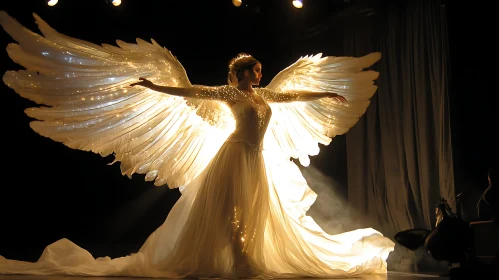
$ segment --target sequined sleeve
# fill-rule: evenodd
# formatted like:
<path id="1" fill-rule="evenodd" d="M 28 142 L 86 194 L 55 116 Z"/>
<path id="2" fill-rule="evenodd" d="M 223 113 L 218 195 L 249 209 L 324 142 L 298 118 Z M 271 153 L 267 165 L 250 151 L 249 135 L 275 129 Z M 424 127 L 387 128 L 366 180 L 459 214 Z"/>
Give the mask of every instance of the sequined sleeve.
<path id="1" fill-rule="evenodd" d="M 206 86 L 197 85 L 193 86 L 196 90 L 194 92 L 194 96 L 188 96 L 191 97 L 208 100 L 216 100 L 230 102 L 235 102 L 238 94 L 238 90 L 233 87 L 228 85 L 220 86 Z"/>
<path id="2" fill-rule="evenodd" d="M 281 92 L 264 88 L 259 88 L 257 89 L 256 89 L 258 94 L 264 98 L 267 102 L 285 102 L 300 101 L 300 94 L 296 92 Z"/>

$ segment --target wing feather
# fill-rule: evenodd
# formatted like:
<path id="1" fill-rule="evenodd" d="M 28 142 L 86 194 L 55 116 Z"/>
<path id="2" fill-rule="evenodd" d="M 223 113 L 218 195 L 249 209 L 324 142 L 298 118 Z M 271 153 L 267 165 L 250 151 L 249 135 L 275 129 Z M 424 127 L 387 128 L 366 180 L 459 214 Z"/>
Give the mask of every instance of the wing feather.
<path id="1" fill-rule="evenodd" d="M 266 88 L 276 91 L 306 90 L 311 91 L 331 91 L 345 96 L 349 101 L 342 103 L 330 98 L 324 98 L 308 102 L 270 103 L 273 112 L 264 141 L 264 154 L 268 180 L 275 191 L 283 208 L 292 219 L 308 230 L 319 232 L 322 231 L 312 218 L 306 214 L 316 199 L 317 195 L 308 185 L 299 168 L 290 158 L 297 158 L 303 166 L 308 166 L 310 162 L 309 156 L 318 154 L 320 150 L 319 144 L 328 145 L 336 135 L 344 134 L 355 125 L 366 109 L 372 96 L 376 90 L 374 80 L 378 77 L 378 73 L 372 70 L 362 71 L 380 59 L 379 53 L 373 53 L 361 58 L 345 57 L 322 57 L 322 54 L 302 57 L 293 64 L 278 73 Z"/>
<path id="2" fill-rule="evenodd" d="M 230 111 L 219 101 L 201 101 L 158 93 L 142 87 L 128 87 L 140 77 L 146 77 L 158 84 L 179 87 L 188 87 L 192 86 L 182 65 L 169 50 L 160 46 L 153 38 L 150 43 L 139 38 L 133 43 L 116 40 L 117 47 L 109 44 L 98 45 L 59 33 L 34 13 L 36 22 L 43 36 L 28 30 L 4 12 L 0 10 L 0 23 L 4 29 L 17 43 L 10 43 L 6 50 L 12 60 L 27 69 L 16 71 L 6 71 L 2 80 L 20 95 L 35 102 L 41 106 L 26 109 L 26 114 L 36 120 L 30 123 L 31 128 L 41 135 L 63 143 L 69 147 L 92 152 L 105 156 L 113 154 L 124 175 L 131 176 L 135 173 L 145 174 L 145 179 L 159 186 L 166 184 L 171 188 L 185 186 L 203 170 L 230 133 L 234 125 Z"/>
<path id="3" fill-rule="evenodd" d="M 272 147 L 283 159 L 298 158 L 303 166 L 307 166 L 309 162 L 309 155 L 316 155 L 319 151 L 318 143 L 328 145 L 334 136 L 346 133 L 359 119 L 365 112 L 377 87 L 374 83 L 378 76 L 378 72 L 371 70 L 364 70 L 372 65 L 381 58 L 381 53 L 372 53 L 362 57 L 338 57 L 328 56 L 323 58 L 321 54 L 301 57 L 294 63 L 277 74 L 265 88 L 277 91 L 291 91 L 295 90 L 318 91 L 328 91 L 337 93 L 343 96 L 349 101 L 342 103 L 330 98 L 325 98 L 308 102 L 274 103 L 270 104 L 273 111 L 272 121 L 269 125 L 269 132 L 265 139 L 265 145 Z"/>

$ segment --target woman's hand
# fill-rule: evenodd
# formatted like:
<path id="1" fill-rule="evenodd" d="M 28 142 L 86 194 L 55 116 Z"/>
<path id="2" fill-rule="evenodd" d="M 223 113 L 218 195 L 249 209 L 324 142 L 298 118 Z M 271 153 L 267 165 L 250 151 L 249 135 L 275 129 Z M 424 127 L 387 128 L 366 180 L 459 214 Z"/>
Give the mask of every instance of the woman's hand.
<path id="1" fill-rule="evenodd" d="M 152 88 L 150 87 L 154 86 L 154 83 L 153 83 L 149 80 L 145 78 L 141 77 L 139 78 L 140 82 L 138 82 L 130 84 L 130 87 L 137 86 L 135 85 L 143 86 L 148 88 Z"/>
<path id="2" fill-rule="evenodd" d="M 329 97 L 332 98 L 333 98 L 341 102 L 345 102 L 346 100 L 346 98 L 342 96 L 335 93 L 331 93 L 333 92 L 329 93 Z"/>

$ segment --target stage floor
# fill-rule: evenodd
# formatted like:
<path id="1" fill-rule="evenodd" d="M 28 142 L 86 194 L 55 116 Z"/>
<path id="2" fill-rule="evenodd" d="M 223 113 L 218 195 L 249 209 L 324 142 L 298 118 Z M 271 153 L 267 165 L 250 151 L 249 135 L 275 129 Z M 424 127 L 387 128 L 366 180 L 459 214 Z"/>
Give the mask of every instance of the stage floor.
<path id="1" fill-rule="evenodd" d="M 163 278 L 147 278 L 125 277 L 91 277 L 69 276 L 43 276 L 21 275 L 0 275 L 0 280 L 158 280 Z M 416 274 L 396 272 L 388 272 L 388 274 L 386 275 L 367 276 L 351 278 L 328 278 L 326 279 L 343 280 L 356 280 L 354 279 L 363 280 L 423 280 L 421 279 L 430 280 L 439 280 L 444 279 L 448 280 L 449 277 L 440 276 L 436 275 L 420 274 Z M 318 279 L 316 278 L 308 278 L 304 280 Z M 299 280 L 297 279 L 285 279 L 288 280 Z"/>

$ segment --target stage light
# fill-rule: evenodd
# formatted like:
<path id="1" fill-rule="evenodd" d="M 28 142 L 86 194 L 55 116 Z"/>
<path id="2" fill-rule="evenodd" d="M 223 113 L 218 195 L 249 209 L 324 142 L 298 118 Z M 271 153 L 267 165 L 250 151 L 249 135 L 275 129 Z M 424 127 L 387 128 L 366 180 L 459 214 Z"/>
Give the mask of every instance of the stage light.
<path id="1" fill-rule="evenodd" d="M 46 3 L 50 6 L 55 6 L 58 2 L 58 0 L 50 0 Z"/>
<path id="2" fill-rule="evenodd" d="M 293 2 L 292 2 L 294 6 L 294 7 L 298 8 L 302 8 L 303 6 L 302 0 L 293 0 Z"/>
<path id="3" fill-rule="evenodd" d="M 237 7 L 240 7 L 242 4 L 242 0 L 232 0 L 233 5 Z"/>
<path id="4" fill-rule="evenodd" d="M 105 1 L 113 5 L 114 6 L 118 6 L 123 2 L 120 0 L 107 0 Z"/>

